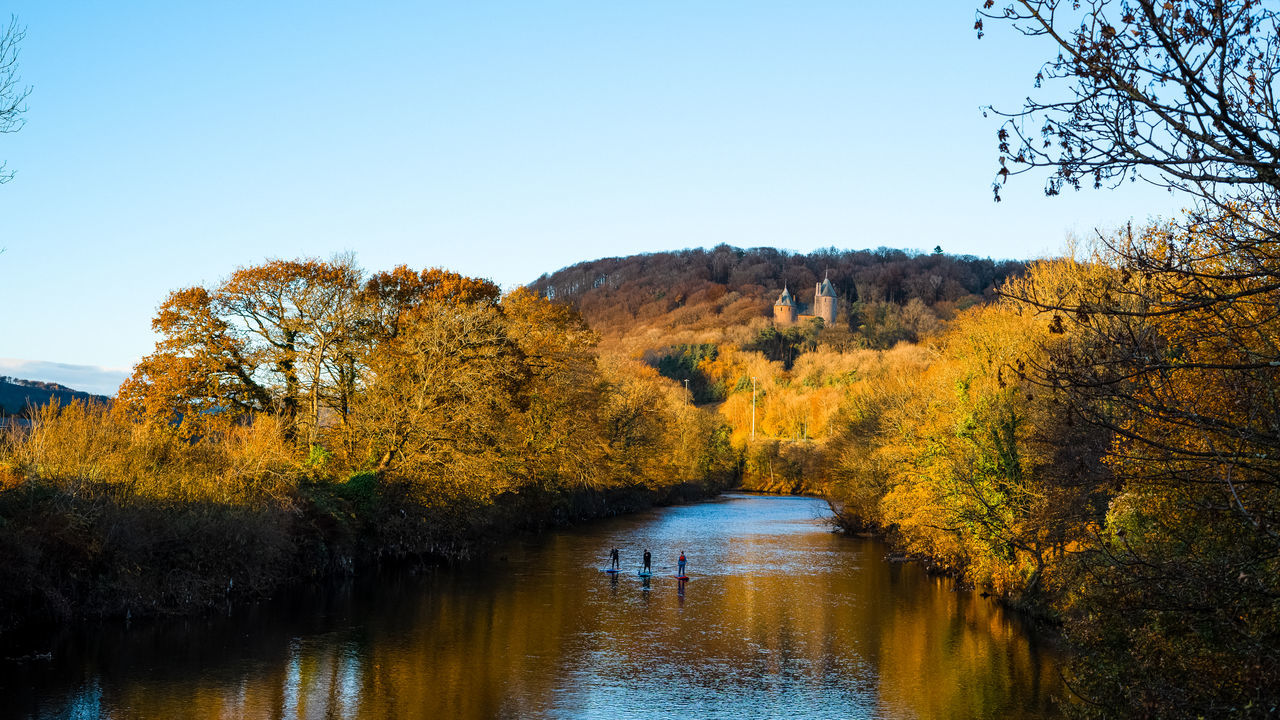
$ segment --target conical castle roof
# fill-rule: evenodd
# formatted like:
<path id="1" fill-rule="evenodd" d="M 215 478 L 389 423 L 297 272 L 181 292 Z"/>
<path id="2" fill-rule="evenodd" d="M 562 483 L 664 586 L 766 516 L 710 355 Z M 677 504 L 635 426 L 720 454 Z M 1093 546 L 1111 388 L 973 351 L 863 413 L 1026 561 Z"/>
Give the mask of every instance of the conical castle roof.
<path id="1" fill-rule="evenodd" d="M 819 296 L 836 298 L 837 295 L 833 285 L 830 280 L 824 278 L 818 293 Z"/>
<path id="2" fill-rule="evenodd" d="M 784 289 L 778 300 L 775 302 L 775 306 L 790 306 L 794 307 L 795 303 L 785 284 Z"/>

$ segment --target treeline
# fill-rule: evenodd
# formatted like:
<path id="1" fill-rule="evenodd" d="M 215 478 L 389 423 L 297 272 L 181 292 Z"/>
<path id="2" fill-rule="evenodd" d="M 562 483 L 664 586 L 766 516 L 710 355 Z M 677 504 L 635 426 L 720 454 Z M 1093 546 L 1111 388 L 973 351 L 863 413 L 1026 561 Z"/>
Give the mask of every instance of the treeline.
<path id="1" fill-rule="evenodd" d="M 23 417 L 28 413 L 30 408 L 44 405 L 54 400 L 64 404 L 74 400 L 105 403 L 109 402 L 109 398 L 75 390 L 56 383 L 26 380 L 12 377 L 0 376 L 0 417 L 7 416 Z"/>
<path id="2" fill-rule="evenodd" d="M 663 343 L 643 357 L 663 375 L 688 380 L 690 397 L 716 411 L 732 429 L 731 442 L 743 455 L 744 484 L 751 489 L 826 494 L 847 531 L 882 533 L 900 550 L 1062 626 L 1074 650 L 1068 681 L 1079 697 L 1073 713 L 1097 716 L 1193 717 L 1268 716 L 1280 705 L 1280 397 L 1280 296 L 1270 218 L 1242 210 L 1210 222 L 1165 223 L 1106 236 L 1086 258 L 1038 262 L 1000 287 L 998 300 L 962 311 L 919 343 L 900 343 L 889 349 L 858 348 L 821 326 L 766 330 L 741 342 Z"/>
<path id="3" fill-rule="evenodd" d="M 530 286 L 536 293 L 579 309 L 592 328 L 606 337 L 660 336 L 687 343 L 679 334 L 709 333 L 721 340 L 728 328 L 748 328 L 747 334 L 728 338 L 737 342 L 762 329 L 784 284 L 804 302 L 811 302 L 812 288 L 826 276 L 836 285 L 842 310 L 836 324 L 850 335 L 845 341 L 867 347 L 887 348 L 899 341 L 917 339 L 921 325 L 932 327 L 962 309 L 989 298 L 997 285 L 1022 271 L 1024 263 L 943 254 L 940 249 L 927 255 L 885 248 L 855 251 L 831 249 L 802 254 L 767 248 L 742 249 L 722 244 L 710 250 L 698 249 L 607 258 L 581 263 L 541 277 Z"/>
<path id="4" fill-rule="evenodd" d="M 981 37 L 985 22 L 1024 34 L 1042 50 L 1032 91 L 1004 113 L 994 141 L 999 170 L 992 187 L 997 201 L 1008 179 L 1042 170 L 1047 195 L 1082 187 L 1105 188 L 1140 179 L 1171 191 L 1188 209 L 1166 222 L 1103 236 L 1089 262 L 1044 263 L 1007 289 L 1010 310 L 1026 316 L 1036 342 L 1010 361 L 953 373 L 967 392 L 948 395 L 973 403 L 971 431 L 927 435 L 945 439 L 952 448 L 929 458 L 906 452 L 924 508 L 911 535 L 940 548 L 957 526 L 980 540 L 959 556 L 1019 590 L 1049 590 L 1079 651 L 1070 680 L 1084 715 L 1162 718 L 1276 717 L 1280 709 L 1280 311 L 1280 115 L 1273 87 L 1280 62 L 1280 14 L 1274 4 L 1243 0 L 1176 0 L 1160 3 L 1060 3 L 1053 0 L 1026 0 L 1015 3 L 984 3 L 973 26 Z M 879 505 L 886 519 L 915 523 L 889 493 Z M 959 336 L 953 346 L 959 354 L 981 351 Z M 895 463 L 891 452 L 871 459 Z"/>
<path id="5" fill-rule="evenodd" d="M 1074 651 L 1067 680 L 1079 699 L 1072 712 L 1100 716 L 1187 717 L 1270 716 L 1280 704 L 1280 398 L 1280 290 L 1265 218 L 1243 213 L 1204 225 L 1162 224 L 1105 238 L 1087 260 L 1040 261 L 1002 287 L 1000 301 L 964 311 L 925 343 L 880 350 L 835 348 L 817 343 L 790 366 L 752 350 L 727 345 L 678 348 L 665 364 L 704 379 L 745 458 L 745 480 L 752 488 L 826 493 L 847 531 L 878 531 L 903 551 L 1062 625 Z"/>
<path id="6" fill-rule="evenodd" d="M 13 430 L 0 441 L 0 606 L 3 624 L 41 615 L 175 608 L 261 594 L 292 577 L 347 571 L 355 563 L 386 559 L 454 556 L 511 525 L 556 522 L 732 485 L 738 467 L 724 426 L 688 403 L 682 389 L 637 360 L 597 354 L 595 337 L 576 312 L 523 289 L 504 295 L 492 283 L 438 270 L 365 273 L 348 257 L 328 261 L 276 261 L 240 269 L 215 287 L 178 289 L 161 305 L 153 324 L 161 339 L 122 387 L 113 407 L 79 403 L 48 405 L 34 415 L 30 430 Z"/>
<path id="7" fill-rule="evenodd" d="M 1003 303 L 966 314 L 937 343 L 927 370 L 899 367 L 894 380 L 846 407 L 847 430 L 829 447 L 835 495 L 850 526 L 888 529 L 902 544 L 1024 604 L 1038 606 L 1061 618 L 1076 650 L 1069 679 L 1086 714 L 1173 717 L 1267 716 L 1280 701 L 1280 490 L 1277 448 L 1280 301 L 1268 252 L 1248 238 L 1243 225 L 1227 234 L 1218 226 L 1182 230 L 1164 225 L 1112 238 L 1087 263 L 1065 260 L 1035 264 L 1026 278 L 1007 285 Z"/>

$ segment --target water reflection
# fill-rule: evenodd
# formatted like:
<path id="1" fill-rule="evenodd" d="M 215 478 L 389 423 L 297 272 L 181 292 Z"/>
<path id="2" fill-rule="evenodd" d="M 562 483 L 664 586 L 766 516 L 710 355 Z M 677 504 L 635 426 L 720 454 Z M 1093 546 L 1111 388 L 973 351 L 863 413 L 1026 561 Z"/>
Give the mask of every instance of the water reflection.
<path id="1" fill-rule="evenodd" d="M 221 619 L 106 629 L 61 640 L 52 663 L 13 663 L 0 681 L 1 713 L 16 717 L 490 718 L 501 717 L 643 718 L 648 717 L 934 718 L 1051 717 L 1053 696 L 1060 694 L 1055 659 L 997 606 L 908 565 L 885 564 L 880 544 L 831 535 L 816 518 L 823 505 L 810 499 L 732 496 L 716 502 L 666 509 L 514 544 L 495 562 L 423 577 L 388 577 L 318 597 L 295 598 Z M 654 577 L 637 577 L 640 556 L 645 547 L 653 550 Z M 623 571 L 613 576 L 602 572 L 615 545 L 622 551 Z M 673 578 L 680 550 L 689 554 L 689 582 Z"/>

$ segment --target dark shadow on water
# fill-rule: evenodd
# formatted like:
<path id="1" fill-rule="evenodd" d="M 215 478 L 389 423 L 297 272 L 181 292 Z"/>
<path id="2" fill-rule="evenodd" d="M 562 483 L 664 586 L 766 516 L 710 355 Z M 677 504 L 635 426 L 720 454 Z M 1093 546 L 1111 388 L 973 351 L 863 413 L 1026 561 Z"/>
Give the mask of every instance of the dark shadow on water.
<path id="1" fill-rule="evenodd" d="M 109 624 L 60 634 L 50 642 L 51 660 L 0 661 L 0 715 L 7 717 L 242 717 L 475 718 L 508 717 L 640 718 L 678 714 L 704 718 L 785 717 L 922 718 L 1055 717 L 1054 698 L 1062 695 L 1056 651 L 996 604 L 908 564 L 885 563 L 883 546 L 873 541 L 835 536 L 814 518 L 814 499 L 732 495 L 721 500 L 659 510 L 510 544 L 502 560 L 427 573 L 371 576 L 323 592 L 309 591 L 211 618 Z M 682 548 L 689 553 L 692 580 L 678 581 L 658 568 Z M 644 547 L 654 548 L 655 576 L 641 579 L 633 570 Z M 624 573 L 601 573 L 614 546 L 622 550 Z"/>

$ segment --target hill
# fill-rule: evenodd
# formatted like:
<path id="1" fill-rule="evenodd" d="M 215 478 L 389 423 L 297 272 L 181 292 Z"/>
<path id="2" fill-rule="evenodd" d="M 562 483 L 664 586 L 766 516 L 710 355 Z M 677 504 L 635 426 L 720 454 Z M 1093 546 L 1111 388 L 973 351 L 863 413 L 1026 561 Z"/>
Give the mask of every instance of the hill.
<path id="1" fill-rule="evenodd" d="M 927 254 L 884 248 L 873 250 L 822 250 L 802 255 L 768 247 L 744 249 L 722 244 L 710 250 L 698 249 L 607 258 L 583 262 L 543 276 L 529 286 L 541 295 L 575 306 L 604 340 L 637 352 L 669 345 L 729 341 L 744 347 L 759 342 L 771 327 L 772 306 L 785 285 L 803 303 L 811 302 L 814 286 L 826 277 L 835 285 L 840 309 L 833 327 L 822 329 L 828 343 L 883 349 L 936 331 L 960 309 L 989 299 L 1000 282 L 1023 271 L 1025 263 L 944 254 L 940 250 Z"/>
<path id="2" fill-rule="evenodd" d="M 60 403 L 65 404 L 73 400 L 90 401 L 106 404 L 110 404 L 110 398 L 73 389 L 56 383 L 28 380 L 4 376 L 0 376 L 0 415 L 22 415 L 30 405 L 44 405 L 56 398 Z"/>

